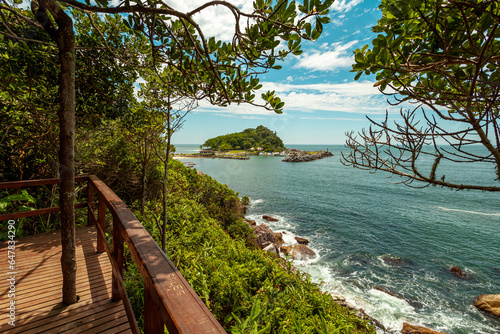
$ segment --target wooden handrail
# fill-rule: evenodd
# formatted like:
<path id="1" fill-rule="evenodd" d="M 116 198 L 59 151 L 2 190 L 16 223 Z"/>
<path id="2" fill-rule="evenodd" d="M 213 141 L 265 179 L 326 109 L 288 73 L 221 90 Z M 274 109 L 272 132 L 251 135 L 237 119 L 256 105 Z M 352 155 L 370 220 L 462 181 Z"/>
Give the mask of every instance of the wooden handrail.
<path id="1" fill-rule="evenodd" d="M 144 281 L 144 333 L 164 333 L 164 325 L 170 333 L 226 333 L 203 302 L 178 270 L 122 200 L 103 182 L 95 176 L 79 176 L 74 181 L 81 182 L 88 181 L 88 202 L 82 204 L 88 207 L 88 225 L 96 225 L 97 232 L 97 253 L 106 251 L 112 265 L 113 271 L 112 300 L 122 299 L 133 333 L 140 333 L 127 296 L 123 282 L 123 245 L 125 241 L 138 268 Z M 0 183 L 0 189 L 54 184 L 58 183 L 58 179 L 22 181 Z M 105 228 L 106 208 L 113 217 L 113 249 L 106 243 Z M 97 205 L 97 219 L 95 215 L 95 194 L 98 198 Z"/>

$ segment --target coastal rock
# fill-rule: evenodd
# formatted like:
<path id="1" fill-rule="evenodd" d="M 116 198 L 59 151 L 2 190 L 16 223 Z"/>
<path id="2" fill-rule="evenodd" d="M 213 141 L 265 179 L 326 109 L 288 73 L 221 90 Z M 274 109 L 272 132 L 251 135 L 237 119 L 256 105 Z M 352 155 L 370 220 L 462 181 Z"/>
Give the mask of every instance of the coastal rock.
<path id="1" fill-rule="evenodd" d="M 396 266 L 409 266 L 411 263 L 408 261 L 404 259 L 392 256 L 384 256 L 382 259 L 386 264 Z"/>
<path id="2" fill-rule="evenodd" d="M 204 173 L 200 172 L 202 171 L 197 171 L 197 175 L 204 176 Z"/>
<path id="3" fill-rule="evenodd" d="M 445 333 L 434 331 L 424 327 L 412 325 L 407 323 L 403 323 L 403 328 L 401 332 L 403 334 L 445 334 Z"/>
<path id="4" fill-rule="evenodd" d="M 275 257 L 278 257 L 279 255 L 279 250 L 274 243 L 268 243 L 268 245 L 262 249 L 263 251 L 272 253 Z"/>
<path id="5" fill-rule="evenodd" d="M 270 244 L 275 242 L 274 235 L 273 231 L 265 224 L 262 224 L 255 227 L 254 232 L 255 237 L 257 245 L 258 246 L 262 249 Z"/>
<path id="6" fill-rule="evenodd" d="M 345 302 L 346 300 L 346 298 L 345 297 L 334 292 L 331 292 L 329 293 L 334 301 L 339 302 Z"/>
<path id="7" fill-rule="evenodd" d="M 304 238 L 299 237 L 295 237 L 295 240 L 300 244 L 307 245 L 309 242 L 310 241 Z"/>
<path id="8" fill-rule="evenodd" d="M 278 221 L 278 219 L 265 215 L 263 215 L 262 218 L 263 219 L 267 221 Z"/>
<path id="9" fill-rule="evenodd" d="M 497 317 L 500 317 L 500 294 L 484 294 L 478 297 L 477 297 L 473 305 L 477 308 L 481 310 Z"/>
<path id="10" fill-rule="evenodd" d="M 250 220 L 245 218 L 244 221 L 250 225 L 251 226 L 256 226 L 256 221 L 254 220 Z"/>
<path id="11" fill-rule="evenodd" d="M 332 156 L 334 155 L 330 152 L 326 151 L 320 152 L 313 154 L 308 154 L 307 152 L 294 149 L 293 149 L 288 152 L 288 156 L 284 159 L 281 161 L 288 162 L 304 162 L 317 160 Z"/>
<path id="12" fill-rule="evenodd" d="M 282 238 L 282 233 L 274 233 L 275 241 L 275 243 L 276 247 L 280 248 L 284 243 L 283 236 Z"/>
<path id="13" fill-rule="evenodd" d="M 298 245 L 287 246 L 283 246 L 281 247 L 281 251 L 286 255 L 290 255 L 293 259 L 298 260 L 308 260 L 314 258 L 317 254 L 312 250 L 306 246 L 301 244 L 296 244 Z"/>
<path id="14" fill-rule="evenodd" d="M 450 271 L 451 273 L 457 276 L 462 278 L 466 278 L 466 274 L 457 266 L 455 266 L 450 269 Z"/>

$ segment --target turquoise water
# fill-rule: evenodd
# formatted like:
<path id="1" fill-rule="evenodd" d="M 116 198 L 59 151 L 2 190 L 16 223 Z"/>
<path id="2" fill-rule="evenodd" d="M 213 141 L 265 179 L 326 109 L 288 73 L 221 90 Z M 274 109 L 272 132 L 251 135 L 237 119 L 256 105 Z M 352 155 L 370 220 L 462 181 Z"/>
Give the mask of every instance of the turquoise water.
<path id="1" fill-rule="evenodd" d="M 475 298 L 482 294 L 500 294 L 500 211 L 498 207 L 499 194 L 474 191 L 457 191 L 432 187 L 417 189 L 390 183 L 400 181 L 381 172 L 373 173 L 343 166 L 340 162 L 340 151 L 348 151 L 342 146 L 324 146 L 286 145 L 303 149 L 316 150 L 329 148 L 335 157 L 304 163 L 283 163 L 280 157 L 253 157 L 248 161 L 207 159 L 190 159 L 199 170 L 251 199 L 247 217 L 261 223 L 263 213 L 278 218 L 278 222 L 268 224 L 276 232 L 286 231 L 285 242 L 294 243 L 293 236 L 305 237 L 311 241 L 310 246 L 320 255 L 316 259 L 295 264 L 302 270 L 309 273 L 316 282 L 322 282 L 322 290 L 337 292 L 381 322 L 392 331 L 400 330 L 404 321 L 447 333 L 500 333 L 500 321 L 484 315 L 471 306 Z M 494 173 L 488 164 L 463 164 L 448 170 L 444 163 L 437 176 L 446 172 L 446 180 L 473 180 L 477 183 L 493 184 Z M 467 280 L 456 277 L 447 270 L 457 265 L 471 276 Z M 177 145 L 177 152 L 196 151 L 200 145 Z M 392 291 L 405 298 L 400 300 L 374 288 L 378 286 Z M 397 261 L 384 261 L 385 258 L 400 259 Z"/>

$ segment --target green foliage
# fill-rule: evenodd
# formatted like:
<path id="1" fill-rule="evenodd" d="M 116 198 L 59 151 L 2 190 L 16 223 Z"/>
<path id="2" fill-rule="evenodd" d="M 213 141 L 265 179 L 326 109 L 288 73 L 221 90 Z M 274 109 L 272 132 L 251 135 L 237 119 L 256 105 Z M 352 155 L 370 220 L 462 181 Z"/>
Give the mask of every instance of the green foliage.
<path id="1" fill-rule="evenodd" d="M 207 176 L 198 175 L 195 170 L 187 169 L 180 162 L 173 160 L 169 166 L 169 225 L 167 231 L 167 255 L 173 262 L 217 319 L 228 332 L 239 333 L 325 333 L 329 331 L 341 333 L 375 333 L 371 327 L 351 314 L 349 310 L 336 304 L 329 295 L 324 293 L 304 275 L 293 273 L 289 264 L 282 260 L 272 257 L 253 246 L 251 229 L 243 222 L 240 212 L 241 206 L 236 193 Z M 160 235 L 153 216 L 157 203 L 150 201 L 146 216 L 141 219 L 155 241 L 160 242 Z M 141 280 L 133 269 L 127 277 L 131 278 L 127 285 L 136 307 L 141 307 L 137 291 L 142 288 Z M 141 310 L 135 310 L 136 314 L 141 315 Z"/>
<path id="2" fill-rule="evenodd" d="M 241 132 L 224 135 L 209 139 L 202 145 L 217 150 L 244 149 L 249 149 L 252 147 L 256 149 L 260 147 L 267 151 L 281 151 L 286 150 L 282 141 L 276 133 L 261 125 L 254 129 L 249 128 Z"/>
<path id="3" fill-rule="evenodd" d="M 352 72 L 356 72 L 356 81 L 363 75 L 376 74 L 377 85 L 382 92 L 389 86 L 398 93 L 426 104 L 430 107 L 437 105 L 447 108 L 450 113 L 471 111 L 475 113 L 482 113 L 492 107 L 497 111 L 498 101 L 497 89 L 500 78 L 500 69 L 497 65 L 497 60 L 500 55 L 500 7 L 497 1 L 474 0 L 463 2 L 458 2 L 411 0 L 383 0 L 380 6 L 382 17 L 372 31 L 378 34 L 372 41 L 372 49 L 367 45 L 355 51 L 355 63 Z"/>

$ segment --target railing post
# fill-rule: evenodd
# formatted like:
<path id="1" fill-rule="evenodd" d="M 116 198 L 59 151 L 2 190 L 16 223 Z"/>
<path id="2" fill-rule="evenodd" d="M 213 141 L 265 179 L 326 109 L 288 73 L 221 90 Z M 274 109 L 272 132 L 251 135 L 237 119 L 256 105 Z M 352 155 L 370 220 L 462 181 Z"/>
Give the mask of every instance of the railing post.
<path id="1" fill-rule="evenodd" d="M 120 277 L 123 279 L 123 264 L 124 256 L 123 258 L 124 243 L 124 239 L 121 233 L 121 230 L 118 225 L 120 221 L 115 217 L 113 217 L 113 237 L 112 241 L 113 245 L 113 256 L 117 264 Z M 121 299 L 121 297 L 118 286 L 118 281 L 116 276 L 115 278 L 115 274 L 113 271 L 112 288 L 112 300 L 116 301 Z"/>
<path id="2" fill-rule="evenodd" d="M 160 312 L 156 305 L 152 299 L 152 295 L 154 287 L 148 281 L 144 281 L 144 286 L 144 333 L 151 334 L 164 334 L 164 325 L 161 316 Z"/>
<path id="3" fill-rule="evenodd" d="M 91 181 L 89 180 L 87 181 L 88 191 L 88 225 L 90 226 L 94 226 L 95 224 L 95 217 L 94 212 L 95 208 L 94 195 L 94 187 Z"/>
<path id="4" fill-rule="evenodd" d="M 106 207 L 106 206 L 103 195 L 100 193 L 98 193 L 98 219 L 97 223 L 102 231 L 104 232 L 105 230 Z M 97 253 L 101 253 L 105 251 L 104 243 L 106 243 L 106 239 L 99 233 L 97 235 Z"/>

